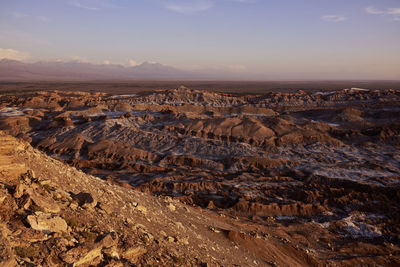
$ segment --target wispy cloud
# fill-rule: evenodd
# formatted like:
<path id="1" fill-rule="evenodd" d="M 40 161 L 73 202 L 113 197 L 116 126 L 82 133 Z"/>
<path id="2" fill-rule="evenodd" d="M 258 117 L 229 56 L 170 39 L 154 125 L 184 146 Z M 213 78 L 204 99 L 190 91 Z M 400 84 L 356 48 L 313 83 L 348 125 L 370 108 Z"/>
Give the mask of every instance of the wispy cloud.
<path id="1" fill-rule="evenodd" d="M 218 5 L 218 2 L 234 2 L 244 4 L 248 4 L 257 2 L 259 0 L 169 0 L 167 1 L 163 1 L 164 7 L 171 11 L 173 11 L 178 13 L 187 14 L 191 14 L 203 11 L 206 11 Z"/>
<path id="2" fill-rule="evenodd" d="M 211 1 L 205 0 L 188 0 L 184 1 L 180 0 L 181 1 L 166 2 L 165 7 L 169 10 L 179 13 L 186 14 L 190 14 L 198 12 L 207 10 L 213 7 L 214 5 L 215 4 Z"/>
<path id="3" fill-rule="evenodd" d="M 329 22 L 340 22 L 345 21 L 348 19 L 343 15 L 325 15 L 320 18 L 323 20 Z"/>
<path id="4" fill-rule="evenodd" d="M 22 61 L 26 60 L 30 58 L 31 58 L 30 54 L 27 52 L 20 51 L 12 49 L 6 49 L 0 48 L 0 59 L 6 59 Z"/>
<path id="5" fill-rule="evenodd" d="M 378 9 L 374 7 L 371 6 L 366 8 L 366 12 L 370 14 L 375 14 L 392 15 L 400 15 L 400 8 L 388 8 L 385 10 Z"/>
<path id="6" fill-rule="evenodd" d="M 393 8 L 379 9 L 372 6 L 370 6 L 365 8 L 366 13 L 374 15 L 379 15 L 392 17 L 390 18 L 395 21 L 400 21 L 400 8 Z"/>
<path id="7" fill-rule="evenodd" d="M 95 11 L 100 9 L 99 7 L 95 6 L 87 5 L 86 1 L 74 0 L 76 1 L 72 1 L 71 4 L 72 6 L 83 9 Z"/>
<path id="8" fill-rule="evenodd" d="M 19 19 L 32 19 L 37 20 L 43 22 L 48 22 L 51 20 L 48 17 L 44 16 L 37 16 L 23 13 L 19 12 L 13 12 L 12 15 L 14 18 Z"/>
<path id="9" fill-rule="evenodd" d="M 72 6 L 83 9 L 94 11 L 96 11 L 107 8 L 118 8 L 119 6 L 114 3 L 116 1 L 108 0 L 70 0 L 69 2 Z"/>
<path id="10" fill-rule="evenodd" d="M 22 19 L 20 18 L 25 18 L 29 15 L 23 13 L 17 12 L 13 12 L 12 14 L 15 18 Z"/>

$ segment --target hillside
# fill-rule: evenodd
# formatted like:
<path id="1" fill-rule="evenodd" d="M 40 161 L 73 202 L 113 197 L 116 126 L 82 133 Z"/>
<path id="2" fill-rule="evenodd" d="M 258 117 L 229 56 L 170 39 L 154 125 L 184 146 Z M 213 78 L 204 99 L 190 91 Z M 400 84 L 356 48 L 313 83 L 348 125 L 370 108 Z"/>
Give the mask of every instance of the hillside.
<path id="1" fill-rule="evenodd" d="M 152 197 L 146 194 L 90 176 L 59 162 L 32 148 L 29 144 L 0 132 L 1 153 L 0 158 L 0 196 L 1 224 L 0 261 L 3 266 L 63 266 L 69 264 L 76 266 L 98 265 L 103 266 L 126 266 L 133 264 L 140 266 L 165 266 L 169 265 L 192 266 L 213 266 L 217 265 L 230 266 L 255 266 L 269 263 L 281 266 L 306 266 L 313 262 L 305 253 L 284 244 L 277 238 L 269 237 L 268 235 L 253 237 L 242 231 L 243 222 L 228 218 L 209 211 L 184 205 L 167 197 Z M 250 230 L 252 225 L 247 225 L 246 231 Z"/>

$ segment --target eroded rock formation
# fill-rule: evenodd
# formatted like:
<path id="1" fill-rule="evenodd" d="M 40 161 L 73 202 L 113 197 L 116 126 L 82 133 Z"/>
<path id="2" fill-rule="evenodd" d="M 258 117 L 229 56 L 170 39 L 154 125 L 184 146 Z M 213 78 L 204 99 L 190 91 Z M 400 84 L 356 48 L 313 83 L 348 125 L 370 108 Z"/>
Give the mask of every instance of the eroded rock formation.
<path id="1" fill-rule="evenodd" d="M 177 89 L 119 96 L 100 93 L 62 92 L 38 92 L 21 96 L 7 95 L 0 96 L 0 128 L 9 134 L 22 138 L 54 158 L 110 182 L 119 184 L 128 190 L 139 190 L 155 195 L 169 196 L 181 202 L 249 221 L 255 225 L 267 227 L 279 226 L 280 236 L 289 235 L 290 243 L 303 244 L 306 234 L 315 231 L 325 238 L 324 245 L 308 243 L 304 246 L 312 252 L 307 260 L 327 259 L 328 263 L 344 265 L 360 264 L 363 260 L 385 265 L 397 262 L 397 258 L 384 253 L 389 245 L 396 249 L 400 241 L 400 211 L 399 207 L 400 169 L 400 119 L 399 115 L 400 92 L 395 90 L 378 90 L 348 89 L 331 92 L 309 92 L 301 91 L 290 93 L 273 92 L 260 95 L 239 95 L 208 92 L 181 87 Z M 4 163 L 15 166 L 14 177 L 24 170 L 18 163 L 10 162 L 5 156 Z M 226 233 L 238 242 L 249 245 L 247 237 Z M 97 206 L 110 210 L 106 203 L 96 200 Z M 141 212 L 148 212 L 139 205 Z"/>

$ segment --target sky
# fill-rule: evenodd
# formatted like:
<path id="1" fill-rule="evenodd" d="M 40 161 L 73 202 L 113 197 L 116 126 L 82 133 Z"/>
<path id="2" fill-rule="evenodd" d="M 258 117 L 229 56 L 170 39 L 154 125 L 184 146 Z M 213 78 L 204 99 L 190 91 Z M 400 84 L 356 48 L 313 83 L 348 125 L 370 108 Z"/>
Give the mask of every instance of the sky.
<path id="1" fill-rule="evenodd" d="M 77 61 L 101 64 L 118 64 L 134 66 L 143 62 L 155 62 L 187 70 L 230 72 L 244 78 L 265 80 L 278 79 L 391 79 L 400 80 L 400 0 L 0 0 L 0 57 L 30 62 L 39 61 Z"/>

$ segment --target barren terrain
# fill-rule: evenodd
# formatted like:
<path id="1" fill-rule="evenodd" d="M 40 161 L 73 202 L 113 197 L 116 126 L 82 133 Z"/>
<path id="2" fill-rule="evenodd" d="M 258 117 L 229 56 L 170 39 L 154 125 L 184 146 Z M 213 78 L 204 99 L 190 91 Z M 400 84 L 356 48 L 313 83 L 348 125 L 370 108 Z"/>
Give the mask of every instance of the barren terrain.
<path id="1" fill-rule="evenodd" d="M 323 90 L 333 91 L 345 88 L 354 87 L 370 89 L 393 89 L 400 90 L 400 81 L 378 81 L 371 80 L 359 81 L 342 81 L 338 80 L 334 81 L 246 81 L 194 81 L 178 81 L 146 80 L 120 81 L 116 80 L 100 81 L 51 81 L 25 81 L 0 80 L 0 93 L 12 93 L 16 94 L 21 93 L 48 90 L 71 91 L 98 92 L 117 94 L 129 94 L 162 89 L 175 89 L 184 83 L 187 88 L 194 88 L 207 91 L 240 94 L 264 94 L 268 92 L 294 92 L 298 90 L 304 90 L 308 92 L 317 92 Z"/>
<path id="2" fill-rule="evenodd" d="M 24 140 L 53 159 L 31 148 L 18 152 L 19 160 L 36 173 L 27 183 L 32 184 L 32 178 L 52 179 L 55 187 L 67 191 L 71 199 L 82 191 L 89 192 L 99 201 L 108 191 L 117 193 L 104 203 L 113 203 L 110 213 L 96 203 L 93 207 L 71 210 L 66 197 L 58 199 L 62 217 L 70 212 L 72 217 L 104 216 L 106 222 L 97 218 L 88 222 L 96 236 L 91 244 L 77 242 L 66 245 L 64 253 L 86 245 L 103 251 L 105 247 L 100 241 L 104 234 L 97 230 L 95 220 L 101 226 L 115 222 L 121 235 L 114 247 L 119 255 L 124 255 L 131 245 L 127 240 L 142 240 L 137 224 L 141 223 L 154 238 L 149 241 L 135 244 L 142 253 L 133 258 L 118 256 L 122 264 L 135 263 L 144 265 L 159 264 L 266 266 L 353 266 L 357 265 L 396 266 L 400 264 L 400 115 L 400 90 L 391 89 L 291 90 L 246 94 L 221 93 L 181 87 L 144 92 L 140 90 L 121 93 L 66 91 L 36 91 L 24 94 L 9 92 L 0 96 L 0 128 L 12 141 L 11 135 Z M 27 216 L 39 216 L 43 210 L 24 205 L 15 194 L 21 170 L 8 182 L 4 182 L 8 200 L 17 202 L 18 211 L 10 210 L 8 230 L 15 220 L 26 225 Z M 60 162 L 73 166 L 93 176 L 52 174 L 58 168 L 79 173 Z M 140 219 L 134 215 L 140 202 L 134 198 L 142 198 L 147 215 Z M 78 256 L 54 256 L 61 263 L 80 260 Z M 136 228 L 124 227 L 118 220 L 135 219 Z M 116 257 L 102 256 L 98 264 L 109 264 Z M 84 230 L 70 229 L 77 241 Z M 40 264 L 53 266 L 44 259 Z M 11 147 L 5 154 L 15 153 Z M 167 221 L 176 225 L 169 229 Z M 41 160 L 49 162 L 45 168 Z"/>

